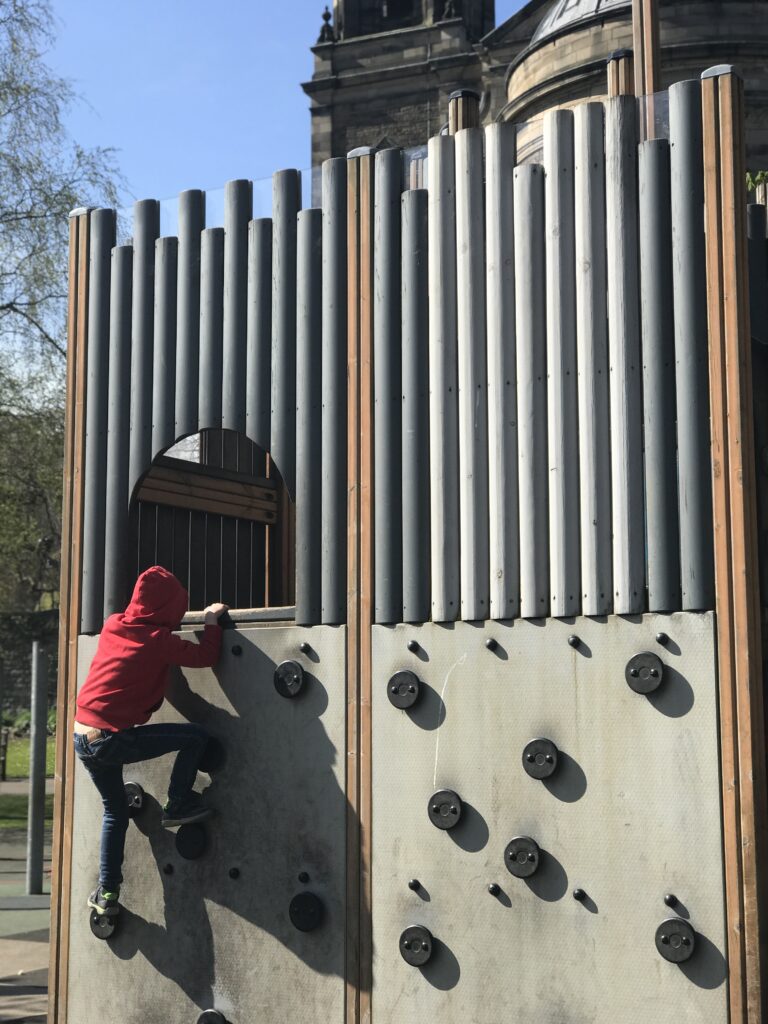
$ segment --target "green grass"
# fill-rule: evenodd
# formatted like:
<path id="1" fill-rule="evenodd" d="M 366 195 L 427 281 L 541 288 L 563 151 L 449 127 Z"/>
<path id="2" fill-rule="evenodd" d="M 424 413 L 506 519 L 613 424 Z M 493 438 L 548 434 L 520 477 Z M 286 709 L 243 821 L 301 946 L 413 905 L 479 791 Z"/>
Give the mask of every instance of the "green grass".
<path id="1" fill-rule="evenodd" d="M 6 767 L 6 779 L 20 779 L 29 777 L 29 753 L 30 741 L 28 737 L 11 738 L 8 745 Z M 49 778 L 54 776 L 55 750 L 55 737 L 48 737 L 46 751 L 46 774 Z"/>
<path id="2" fill-rule="evenodd" d="M 25 829 L 27 824 L 27 814 L 28 798 L 26 794 L 1 794 L 0 799 L 0 829 Z M 53 795 L 47 795 L 45 799 L 46 815 L 45 813 L 46 825 L 51 825 L 53 817 Z"/>

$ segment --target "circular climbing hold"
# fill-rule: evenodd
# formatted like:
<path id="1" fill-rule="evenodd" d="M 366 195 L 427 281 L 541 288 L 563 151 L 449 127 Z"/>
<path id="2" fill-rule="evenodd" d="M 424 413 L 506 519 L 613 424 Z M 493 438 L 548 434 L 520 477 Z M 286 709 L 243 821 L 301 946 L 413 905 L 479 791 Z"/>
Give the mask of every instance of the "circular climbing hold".
<path id="1" fill-rule="evenodd" d="M 412 891 L 419 891 L 421 887 L 421 882 L 417 879 L 411 879 L 408 883 L 408 888 Z"/>
<path id="2" fill-rule="evenodd" d="M 114 915 L 98 914 L 95 910 L 91 910 L 89 920 L 90 928 L 94 936 L 102 940 L 110 939 L 115 931 L 117 924 L 117 919 L 119 915 Z"/>
<path id="3" fill-rule="evenodd" d="M 692 956 L 695 946 L 695 931 L 687 921 L 679 918 L 671 918 L 662 922 L 656 930 L 655 939 L 656 948 L 662 957 L 669 962 L 678 964 L 686 961 Z"/>
<path id="4" fill-rule="evenodd" d="M 395 673 L 387 683 L 387 693 L 391 704 L 398 709 L 406 709 L 412 707 L 419 698 L 421 685 L 419 679 L 413 672 L 406 670 Z"/>
<path id="5" fill-rule="evenodd" d="M 665 646 L 669 644 L 669 637 L 667 633 L 663 632 L 658 632 L 656 635 L 656 640 L 660 645 Z"/>
<path id="6" fill-rule="evenodd" d="M 232 646 L 231 651 L 234 656 L 242 656 L 242 648 L 240 644 L 236 644 Z"/>
<path id="7" fill-rule="evenodd" d="M 310 880 L 309 874 L 305 871 L 301 871 L 298 876 L 298 881 L 302 884 L 307 884 Z"/>
<path id="8" fill-rule="evenodd" d="M 224 1016 L 217 1010 L 210 1009 L 204 1011 L 198 1016 L 196 1024 L 228 1024 Z"/>
<path id="9" fill-rule="evenodd" d="M 541 737 L 532 740 L 525 746 L 522 756 L 522 761 L 524 769 L 529 776 L 535 779 L 542 780 L 551 776 L 557 769 L 559 752 L 557 746 L 549 739 Z"/>
<path id="10" fill-rule="evenodd" d="M 528 878 L 536 872 L 540 865 L 541 852 L 537 843 L 531 838 L 527 836 L 519 836 L 512 839 L 505 848 L 504 855 L 504 861 L 507 868 L 514 877 L 521 878 Z"/>
<path id="11" fill-rule="evenodd" d="M 224 764 L 226 757 L 226 753 L 224 745 L 217 738 L 211 737 L 208 740 L 198 765 L 198 770 L 209 775 L 219 770 Z"/>
<path id="12" fill-rule="evenodd" d="M 169 875 L 173 874 L 174 869 L 172 864 L 168 863 L 164 865 L 163 870 L 164 875 Z"/>
<path id="13" fill-rule="evenodd" d="M 414 639 L 412 639 L 407 642 L 407 647 L 410 652 L 414 653 L 419 650 L 419 643 Z"/>
<path id="14" fill-rule="evenodd" d="M 664 666 L 659 657 L 651 652 L 641 652 L 630 659 L 625 668 L 625 678 L 627 683 L 634 692 L 644 695 L 655 691 L 662 682 Z"/>
<path id="15" fill-rule="evenodd" d="M 580 643 L 580 639 L 577 635 L 573 634 L 568 636 L 568 644 L 573 648 L 579 647 Z"/>
<path id="16" fill-rule="evenodd" d="M 130 781 L 124 784 L 124 789 L 126 797 L 129 817 L 133 818 L 143 810 L 144 801 L 144 791 L 140 784 Z"/>
<path id="17" fill-rule="evenodd" d="M 311 651 L 311 647 L 309 643 L 305 641 L 302 641 L 299 646 L 301 653 L 307 654 Z"/>
<path id="18" fill-rule="evenodd" d="M 499 896 L 501 891 L 500 886 L 496 883 L 490 883 L 488 886 L 488 893 L 495 897 Z"/>
<path id="19" fill-rule="evenodd" d="M 274 687 L 280 695 L 289 699 L 295 698 L 301 692 L 304 682 L 304 669 L 300 664 L 294 661 L 284 661 L 277 666 L 274 673 Z"/>
<path id="20" fill-rule="evenodd" d="M 240 869 L 236 867 L 232 867 L 229 871 L 229 877 L 234 880 L 238 879 L 240 876 Z"/>
<path id="21" fill-rule="evenodd" d="M 462 801 L 456 792 L 448 790 L 442 790 L 433 794 L 430 798 L 428 806 L 428 815 L 433 825 L 442 830 L 448 830 L 452 828 L 459 822 L 462 811 Z"/>
<path id="22" fill-rule="evenodd" d="M 399 949 L 404 960 L 411 966 L 420 967 L 426 964 L 432 956 L 433 946 L 433 937 L 427 928 L 417 925 L 406 928 L 400 936 Z"/>
<path id="23" fill-rule="evenodd" d="M 485 641 L 485 645 L 488 650 L 492 652 L 496 651 L 498 647 L 498 641 L 493 637 L 488 637 Z"/>
<path id="24" fill-rule="evenodd" d="M 318 896 L 311 892 L 303 892 L 294 896 L 289 905 L 289 916 L 294 927 L 303 932 L 313 931 L 321 925 L 324 917 L 324 905 Z"/>
<path id="25" fill-rule="evenodd" d="M 585 900 L 587 895 L 585 891 L 581 888 L 577 888 L 573 890 L 573 897 L 576 901 L 581 902 Z"/>
<path id="26" fill-rule="evenodd" d="M 191 860 L 198 859 L 205 851 L 207 844 L 207 835 L 205 827 L 200 823 L 180 825 L 176 834 L 175 845 L 178 853 L 183 859 Z"/>

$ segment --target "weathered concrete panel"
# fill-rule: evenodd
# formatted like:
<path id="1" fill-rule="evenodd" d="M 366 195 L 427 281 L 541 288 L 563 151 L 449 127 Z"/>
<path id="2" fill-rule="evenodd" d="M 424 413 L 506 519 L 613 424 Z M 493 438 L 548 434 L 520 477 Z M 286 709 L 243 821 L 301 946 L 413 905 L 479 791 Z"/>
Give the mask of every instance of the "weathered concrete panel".
<path id="1" fill-rule="evenodd" d="M 291 1019 L 323 1024 L 343 1019 L 344 854 L 346 803 L 344 790 L 345 628 L 264 626 L 225 632 L 222 658 L 215 670 L 188 670 L 174 682 L 170 699 L 152 721 L 199 721 L 227 746 L 227 763 L 210 778 L 200 773 L 198 790 L 206 787 L 217 816 L 208 826 L 209 846 L 201 860 L 184 861 L 175 850 L 175 833 L 160 826 L 160 805 L 164 802 L 173 755 L 125 768 L 124 777 L 141 783 L 148 797 L 144 811 L 129 827 L 121 902 L 124 908 L 114 938 L 104 942 L 91 935 L 85 901 L 98 876 L 98 840 L 101 817 L 100 797 L 79 763 L 76 776 L 68 1019 L 79 1024 L 102 1024 L 105 1014 L 104 992 L 109 992 L 109 1024 L 143 1024 L 147 1021 L 195 1022 L 201 1009 L 218 1008 L 232 1024 L 278 1024 Z M 325 922 L 319 930 L 305 934 L 292 927 L 287 909 L 294 894 L 313 891 L 325 902 Z M 306 673 L 304 691 L 293 701 L 279 696 L 273 685 L 274 665 L 289 658 L 302 664 Z M 98 638 L 79 638 L 79 682 L 83 681 Z M 298 649 L 303 640 L 312 646 L 306 654 Z M 298 881 L 299 872 L 308 872 L 309 883 Z"/>
<path id="2" fill-rule="evenodd" d="M 539 1024 L 647 1024 L 651 1020 L 719 1024 L 727 1019 L 714 633 L 713 615 L 680 614 L 619 618 L 374 627 L 373 756 L 373 850 L 374 1018 L 377 1023 L 499 1024 L 503 1021 L 535 1021 Z M 663 903 L 667 892 L 679 897 L 678 911 L 697 931 L 695 955 L 681 967 L 662 960 L 653 943 L 658 924 L 676 914 Z M 646 649 L 659 655 L 665 665 L 663 686 L 646 698 L 631 691 L 623 677 L 628 658 Z M 558 772 L 545 782 L 528 777 L 522 766 L 522 750 L 530 738 L 550 737 L 561 751 Z M 504 846 L 518 834 L 532 836 L 545 852 L 538 872 L 526 880 L 513 877 L 504 864 Z M 409 967 L 398 953 L 400 932 L 414 924 L 426 925 L 437 941 L 433 958 L 424 968 Z M 412 669 L 426 687 L 418 704 L 408 711 L 395 710 L 387 698 L 387 681 L 400 669 Z M 456 828 L 440 831 L 428 820 L 428 798 L 439 789 L 455 789 L 465 805 Z M 659 630 L 671 637 L 667 647 L 655 641 Z M 576 887 L 587 893 L 582 903 L 572 897 Z M 422 882 L 420 891 L 408 890 L 413 877 Z M 421 645 L 413 654 L 406 647 L 411 638 Z M 494 651 L 485 647 L 488 636 L 499 642 Z M 576 648 L 567 643 L 572 633 L 582 640 Z M 487 891 L 493 882 L 501 887 L 497 897 Z"/>

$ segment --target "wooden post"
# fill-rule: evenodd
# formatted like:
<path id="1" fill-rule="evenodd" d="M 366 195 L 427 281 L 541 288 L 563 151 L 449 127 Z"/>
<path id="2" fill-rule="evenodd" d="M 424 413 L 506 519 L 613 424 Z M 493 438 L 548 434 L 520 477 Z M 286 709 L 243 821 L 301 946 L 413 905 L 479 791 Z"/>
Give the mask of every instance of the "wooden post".
<path id="1" fill-rule="evenodd" d="M 373 255 L 374 155 L 372 150 L 357 150 L 349 154 L 347 223 L 348 227 L 348 450 L 347 703 L 347 902 L 345 1020 L 350 1024 L 370 1018 L 372 945 L 371 924 L 371 650 L 373 611 L 373 513 L 372 492 L 373 470 Z"/>
<path id="2" fill-rule="evenodd" d="M 449 100 L 448 115 L 449 134 L 453 136 L 459 131 L 466 128 L 480 127 L 480 115 L 479 108 L 480 98 L 477 93 L 471 90 L 457 90 L 450 95 Z"/>
<path id="3" fill-rule="evenodd" d="M 639 97 L 651 95 L 660 91 L 659 43 L 658 0 L 633 0 L 633 46 L 635 58 L 635 94 Z"/>
<path id="4" fill-rule="evenodd" d="M 610 98 L 621 95 L 629 95 L 634 94 L 634 61 L 633 50 L 623 49 L 612 52 L 608 58 L 607 69 L 607 76 L 608 94 Z"/>
<path id="5" fill-rule="evenodd" d="M 702 88 L 710 384 L 717 633 L 723 797 L 724 848 L 731 1024 L 758 1024 L 763 1018 L 762 970 L 766 961 L 761 929 L 765 884 L 765 752 L 756 524 L 756 491 L 752 407 L 752 379 L 746 255 L 743 82 L 730 66 L 720 66 L 703 73 Z"/>
<path id="6" fill-rule="evenodd" d="M 90 217 L 88 210 L 78 209 L 70 215 L 67 384 L 65 428 L 60 598 L 59 675 L 57 695 L 57 730 L 55 768 L 55 798 L 52 846 L 50 954 L 48 1019 L 54 1024 L 65 1022 L 68 977 L 72 826 L 74 786 L 74 755 L 71 739 L 73 728 L 77 679 L 77 647 L 79 630 L 82 563 L 83 464 L 85 437 L 85 385 L 86 381 Z"/>

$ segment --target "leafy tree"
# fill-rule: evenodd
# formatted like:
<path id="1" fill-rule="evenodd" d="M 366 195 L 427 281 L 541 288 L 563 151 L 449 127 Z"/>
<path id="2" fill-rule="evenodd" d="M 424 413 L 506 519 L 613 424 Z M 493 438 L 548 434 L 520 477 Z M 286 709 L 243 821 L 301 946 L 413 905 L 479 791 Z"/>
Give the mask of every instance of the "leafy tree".
<path id="1" fill-rule="evenodd" d="M 82 205 L 115 205 L 117 175 L 113 151 L 104 148 L 84 149 L 69 138 L 63 123 L 67 111 L 77 98 L 70 83 L 53 72 L 44 60 L 55 34 L 50 0 L 0 0 L 0 564 L 0 611 L 33 610 L 54 600 L 58 584 L 60 531 L 69 211 Z"/>

